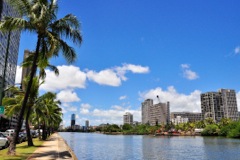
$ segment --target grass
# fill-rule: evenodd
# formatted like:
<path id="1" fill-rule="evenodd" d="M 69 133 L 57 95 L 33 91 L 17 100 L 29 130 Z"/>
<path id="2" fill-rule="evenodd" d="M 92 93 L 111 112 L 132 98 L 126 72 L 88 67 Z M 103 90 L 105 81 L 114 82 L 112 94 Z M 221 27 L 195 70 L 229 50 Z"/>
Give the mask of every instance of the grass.
<path id="1" fill-rule="evenodd" d="M 20 144 L 17 144 L 16 147 L 16 156 L 11 156 L 7 155 L 8 148 L 0 150 L 0 160 L 25 160 L 40 146 L 41 146 L 44 141 L 39 141 L 38 137 L 33 139 L 34 146 L 28 147 L 27 142 L 27 141 Z"/>

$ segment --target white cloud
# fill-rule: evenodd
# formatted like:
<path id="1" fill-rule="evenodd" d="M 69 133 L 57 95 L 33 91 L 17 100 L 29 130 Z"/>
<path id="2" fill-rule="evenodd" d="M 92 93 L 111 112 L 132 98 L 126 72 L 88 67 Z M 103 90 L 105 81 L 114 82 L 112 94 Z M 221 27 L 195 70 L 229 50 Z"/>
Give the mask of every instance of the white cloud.
<path id="1" fill-rule="evenodd" d="M 125 109 L 121 106 L 117 105 L 112 105 L 114 106 L 110 107 L 116 110 L 121 111 Z"/>
<path id="2" fill-rule="evenodd" d="M 92 71 L 88 71 L 87 74 L 88 79 L 97 83 L 101 85 L 118 86 L 122 85 L 121 84 L 121 80 L 114 71 L 110 69 L 105 69 L 107 70 L 103 70 L 99 72 Z"/>
<path id="3" fill-rule="evenodd" d="M 108 69 L 100 70 L 102 71 L 97 72 L 93 70 L 86 70 L 85 72 L 81 71 L 79 67 L 73 66 L 72 65 L 68 66 L 64 65 L 56 67 L 59 69 L 59 76 L 56 76 L 53 71 L 51 71 L 47 69 L 46 72 L 46 76 L 45 83 L 40 86 L 40 90 L 49 91 L 58 91 L 64 89 L 82 88 L 86 88 L 86 81 L 87 79 L 101 85 L 105 85 L 112 86 L 116 87 L 121 85 L 122 81 L 126 81 L 127 79 L 125 75 L 127 71 L 131 71 L 133 73 L 148 73 L 149 71 L 149 67 L 143 67 L 139 65 L 127 64 L 123 64 L 123 66 L 121 67 L 116 67 Z"/>
<path id="4" fill-rule="evenodd" d="M 75 88 L 85 88 L 86 86 L 86 73 L 82 72 L 79 67 L 76 67 L 71 65 L 69 66 L 63 65 L 57 67 L 59 70 L 59 76 L 56 76 L 53 71 L 47 70 L 46 71 L 47 77 L 46 75 L 45 83 L 41 85 L 40 89 L 42 90 L 49 91 L 55 91 L 64 89 Z"/>
<path id="5" fill-rule="evenodd" d="M 240 46 L 237 46 L 234 50 L 235 55 L 236 54 L 239 54 L 240 52 Z"/>
<path id="6" fill-rule="evenodd" d="M 136 121 L 141 121 L 141 111 L 139 110 L 127 110 L 129 109 L 121 110 L 113 110 L 115 109 L 106 110 L 94 109 L 91 113 L 91 114 L 94 118 L 94 123 L 101 124 L 101 123 L 120 124 L 118 125 L 123 124 L 123 115 L 127 112 L 131 112 L 129 113 L 133 114 L 133 120 Z"/>
<path id="7" fill-rule="evenodd" d="M 71 102 L 76 102 L 80 101 L 80 99 L 77 95 L 75 91 L 74 93 L 72 90 L 64 90 L 60 91 L 57 95 L 57 99 L 61 101 L 62 102 L 68 102 L 66 103 Z"/>
<path id="8" fill-rule="evenodd" d="M 127 64 L 123 64 L 123 66 L 121 67 L 115 67 L 115 69 L 119 77 L 121 77 L 122 80 L 126 81 L 127 79 L 127 77 L 125 75 L 127 71 L 131 71 L 133 73 L 148 73 L 149 71 L 149 67 L 143 67 L 139 65 Z"/>
<path id="9" fill-rule="evenodd" d="M 181 64 L 181 66 L 183 69 L 187 69 L 191 67 L 187 64 Z"/>
<path id="10" fill-rule="evenodd" d="M 77 107 L 72 107 L 68 108 L 68 111 L 75 112 L 77 111 Z"/>
<path id="11" fill-rule="evenodd" d="M 199 78 L 198 74 L 190 69 L 190 66 L 187 64 L 181 64 L 181 67 L 183 71 L 183 76 L 189 80 L 194 80 L 198 78 Z"/>
<path id="12" fill-rule="evenodd" d="M 119 99 L 119 100 L 123 100 L 127 98 L 127 96 L 125 94 L 124 96 L 120 96 Z"/>
<path id="13" fill-rule="evenodd" d="M 168 101 L 170 102 L 170 112 L 174 112 L 179 111 L 179 112 L 183 111 L 196 112 L 201 112 L 201 106 L 200 97 L 201 91 L 197 90 L 194 91 L 188 95 L 186 94 L 178 93 L 174 87 L 172 86 L 170 86 L 166 91 L 162 90 L 163 89 L 159 87 L 145 92 L 139 93 L 140 97 L 141 97 L 141 101 L 143 101 L 146 99 L 150 98 L 154 100 L 154 103 L 159 103 L 156 97 L 158 95 L 160 99 L 160 101 L 164 103 Z"/>
<path id="14" fill-rule="evenodd" d="M 80 113 L 83 114 L 89 114 L 90 113 L 89 108 L 90 110 L 91 106 L 90 104 L 81 104 Z"/>
<path id="15" fill-rule="evenodd" d="M 21 83 L 22 73 L 22 67 L 21 66 L 17 66 L 16 71 L 15 83 Z"/>

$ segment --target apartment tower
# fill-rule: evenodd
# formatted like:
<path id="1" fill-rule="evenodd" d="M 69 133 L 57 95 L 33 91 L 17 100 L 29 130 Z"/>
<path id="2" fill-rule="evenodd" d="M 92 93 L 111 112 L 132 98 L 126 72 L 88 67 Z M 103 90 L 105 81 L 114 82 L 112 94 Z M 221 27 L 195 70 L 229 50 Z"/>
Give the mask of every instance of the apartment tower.
<path id="1" fill-rule="evenodd" d="M 201 107 L 203 119 L 208 118 L 212 118 L 215 122 L 219 122 L 222 118 L 229 118 L 235 121 L 236 121 L 239 119 L 237 103 L 236 94 L 234 90 L 228 89 L 221 89 L 217 92 L 209 92 L 201 94 Z"/>
<path id="2" fill-rule="evenodd" d="M 7 93 L 3 91 L 10 86 L 13 86 L 15 83 L 15 79 L 17 64 L 19 47 L 20 37 L 20 31 L 16 31 L 2 32 L 0 30 L 0 105 L 2 105 L 2 99 L 4 94 L 6 95 Z M 8 16 L 19 17 L 19 14 L 13 10 L 13 9 L 5 0 L 1 0 L 0 3 L 0 20 L 2 20 L 4 16 Z M 8 119 L 3 115 L 0 115 L 0 130 L 4 131 L 9 128 L 15 128 L 17 120 L 18 119 L 14 116 Z"/>
<path id="3" fill-rule="evenodd" d="M 153 100 L 151 99 L 146 99 L 142 104 L 142 123 L 144 124 L 148 124 L 152 126 L 160 124 L 168 124 L 170 121 L 170 104 L 169 102 L 163 103 L 153 104 Z"/>
<path id="4" fill-rule="evenodd" d="M 1 85 L 0 91 L 1 91 L 10 85 L 14 85 L 15 83 L 15 77 L 17 64 L 19 47 L 20 37 L 20 31 L 16 31 L 2 32 L 0 30 L 0 83 L 1 81 L 0 87 Z M 4 16 L 10 16 L 17 17 L 19 16 L 17 12 L 15 12 L 11 6 L 4 1 L 6 0 L 1 0 L 0 3 L 0 19 L 1 21 Z"/>
<path id="5" fill-rule="evenodd" d="M 123 114 L 123 124 L 128 124 L 132 125 L 133 123 L 133 115 L 131 113 L 127 112 L 126 112 L 124 116 Z"/>

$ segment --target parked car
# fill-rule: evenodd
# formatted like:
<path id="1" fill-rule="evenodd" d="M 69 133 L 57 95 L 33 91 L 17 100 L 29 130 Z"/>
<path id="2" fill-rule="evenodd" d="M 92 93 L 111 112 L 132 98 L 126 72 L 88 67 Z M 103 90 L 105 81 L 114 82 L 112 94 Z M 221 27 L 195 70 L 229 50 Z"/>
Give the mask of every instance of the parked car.
<path id="1" fill-rule="evenodd" d="M 4 132 L 14 133 L 15 131 L 15 129 L 8 129 Z"/>
<path id="2" fill-rule="evenodd" d="M 25 142 L 27 139 L 27 134 L 24 132 L 20 132 L 19 135 L 20 139 L 21 137 L 22 142 Z"/>
<path id="3" fill-rule="evenodd" d="M 9 142 L 7 137 L 2 133 L 0 133 L 0 147 L 3 148 L 7 148 L 9 146 Z"/>
<path id="4" fill-rule="evenodd" d="M 11 132 L 2 132 L 3 135 L 7 138 L 8 138 L 8 140 L 13 137 L 13 134 L 15 133 Z M 19 133 L 19 135 L 17 143 L 22 143 L 24 140 L 23 136 Z"/>

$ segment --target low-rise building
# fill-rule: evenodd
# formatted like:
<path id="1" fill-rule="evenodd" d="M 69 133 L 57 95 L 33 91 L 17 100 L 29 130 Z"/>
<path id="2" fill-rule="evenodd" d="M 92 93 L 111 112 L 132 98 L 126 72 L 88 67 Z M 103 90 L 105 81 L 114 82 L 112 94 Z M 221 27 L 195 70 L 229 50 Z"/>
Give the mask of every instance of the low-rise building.
<path id="1" fill-rule="evenodd" d="M 171 119 L 174 119 L 178 117 L 179 116 L 182 118 L 188 118 L 188 121 L 191 122 L 201 121 L 202 119 L 202 113 L 196 112 L 172 112 L 171 115 Z"/>

